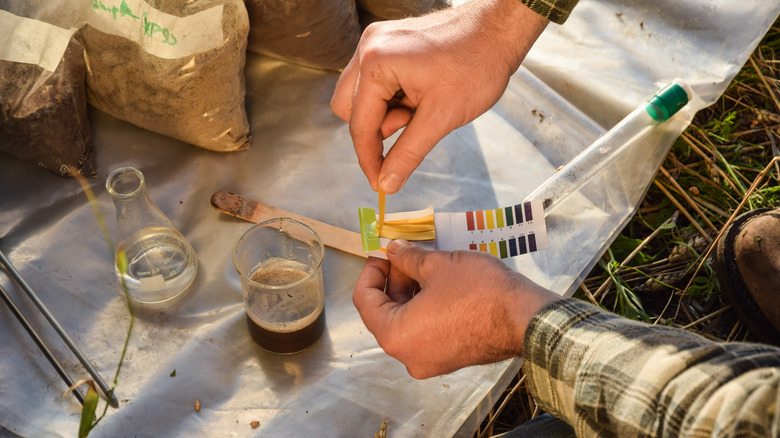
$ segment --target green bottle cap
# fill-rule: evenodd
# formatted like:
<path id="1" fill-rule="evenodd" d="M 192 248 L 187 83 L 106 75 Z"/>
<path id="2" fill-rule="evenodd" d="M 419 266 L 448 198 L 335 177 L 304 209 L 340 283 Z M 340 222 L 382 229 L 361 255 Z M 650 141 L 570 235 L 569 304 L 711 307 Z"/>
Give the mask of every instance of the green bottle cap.
<path id="1" fill-rule="evenodd" d="M 675 114 L 688 103 L 689 99 L 685 89 L 677 83 L 672 82 L 655 94 L 649 101 L 646 107 L 647 113 L 655 120 L 661 122 L 666 121 Z"/>

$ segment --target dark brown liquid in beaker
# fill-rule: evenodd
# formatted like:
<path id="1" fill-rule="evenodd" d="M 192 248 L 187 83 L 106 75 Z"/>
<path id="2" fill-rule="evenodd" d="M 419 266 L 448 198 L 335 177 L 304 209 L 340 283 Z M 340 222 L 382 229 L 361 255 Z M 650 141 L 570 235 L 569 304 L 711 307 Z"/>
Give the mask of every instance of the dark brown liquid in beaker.
<path id="1" fill-rule="evenodd" d="M 296 330 L 292 331 L 279 332 L 268 329 L 257 324 L 247 314 L 247 323 L 251 337 L 260 346 L 267 350 L 278 353 L 292 353 L 300 351 L 310 346 L 319 339 L 324 330 L 325 324 L 325 313 L 321 312 L 319 316 L 311 323 Z"/>
<path id="2" fill-rule="evenodd" d="M 251 278 L 257 284 L 249 293 L 247 309 L 247 322 L 250 334 L 256 343 L 267 350 L 278 353 L 293 353 L 304 349 L 316 342 L 323 332 L 325 325 L 325 317 L 321 275 L 310 276 L 300 264 L 279 259 L 269 261 L 255 271 Z M 290 284 L 289 288 L 274 288 Z"/>

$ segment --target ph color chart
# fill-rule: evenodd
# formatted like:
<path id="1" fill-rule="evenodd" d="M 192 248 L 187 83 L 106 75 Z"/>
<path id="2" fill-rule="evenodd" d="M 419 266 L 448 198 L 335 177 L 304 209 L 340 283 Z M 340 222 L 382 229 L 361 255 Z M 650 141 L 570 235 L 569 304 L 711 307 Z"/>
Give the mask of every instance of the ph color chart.
<path id="1" fill-rule="evenodd" d="M 537 200 L 506 207 L 487 210 L 471 211 L 460 213 L 434 213 L 436 233 L 436 248 L 443 250 L 474 250 L 489 253 L 502 259 L 547 249 L 547 238 L 542 201 Z"/>

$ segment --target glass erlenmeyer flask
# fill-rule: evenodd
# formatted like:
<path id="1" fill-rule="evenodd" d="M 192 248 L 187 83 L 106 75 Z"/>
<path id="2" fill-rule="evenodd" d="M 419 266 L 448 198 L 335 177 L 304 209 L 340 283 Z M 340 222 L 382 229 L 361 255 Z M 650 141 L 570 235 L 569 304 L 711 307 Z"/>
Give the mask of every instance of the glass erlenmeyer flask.
<path id="1" fill-rule="evenodd" d="M 161 303 L 177 297 L 189 287 L 195 277 L 197 270 L 197 257 L 191 245 L 151 200 L 146 192 L 144 175 L 138 170 L 131 167 L 124 167 L 114 170 L 108 177 L 106 183 L 107 190 L 112 196 L 116 211 L 116 251 L 124 250 L 128 263 L 128 269 L 123 275 L 131 298 L 140 303 Z M 122 275 L 117 268 L 117 276 Z"/>

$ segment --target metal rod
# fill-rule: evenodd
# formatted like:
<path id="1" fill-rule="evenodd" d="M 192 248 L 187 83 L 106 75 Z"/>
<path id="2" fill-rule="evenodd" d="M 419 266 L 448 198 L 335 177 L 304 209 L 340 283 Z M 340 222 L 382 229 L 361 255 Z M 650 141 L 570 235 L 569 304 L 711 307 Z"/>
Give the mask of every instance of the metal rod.
<path id="1" fill-rule="evenodd" d="M 23 326 L 33 340 L 66 384 L 68 388 L 72 387 L 74 383 L 68 374 L 63 368 L 43 341 L 7 293 L 4 288 L 0 284 L 0 294 L 3 300 L 17 319 Z M 84 396 L 76 387 L 72 392 L 83 406 L 84 400 Z"/>
<path id="2" fill-rule="evenodd" d="M 99 374 L 89 362 L 72 340 L 48 309 L 9 261 L 4 254 L 0 250 L 0 261 L 7 269 L 11 277 L 20 285 L 51 325 L 93 378 L 106 397 L 110 406 L 114 407 L 118 407 L 118 401 L 112 390 L 108 386 Z"/>

